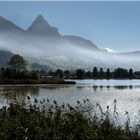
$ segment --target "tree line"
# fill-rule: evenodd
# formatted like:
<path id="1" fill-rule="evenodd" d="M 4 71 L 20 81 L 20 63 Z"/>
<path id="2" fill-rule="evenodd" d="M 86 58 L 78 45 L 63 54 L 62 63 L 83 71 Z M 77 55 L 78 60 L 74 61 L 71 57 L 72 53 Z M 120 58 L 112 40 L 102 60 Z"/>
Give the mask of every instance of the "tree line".
<path id="1" fill-rule="evenodd" d="M 51 71 L 51 70 L 47 72 L 44 70 L 29 70 L 25 67 L 27 66 L 26 62 L 22 56 L 18 55 L 14 55 L 9 61 L 7 64 L 8 64 L 8 67 L 6 68 L 1 68 L 0 71 L 0 78 L 1 80 L 6 79 L 33 79 L 38 80 L 43 77 L 57 77 L 61 79 L 118 79 L 116 78 L 125 79 L 130 79 L 135 78 L 140 79 L 140 71 L 135 71 L 135 73 L 131 67 L 129 70 L 122 68 L 117 68 L 114 70 L 110 70 L 108 67 L 105 71 L 103 68 L 100 68 L 94 67 L 92 71 L 86 71 L 82 69 L 72 70 L 64 70 L 58 69 L 54 71 Z"/>
<path id="2" fill-rule="evenodd" d="M 132 79 L 132 78 L 136 79 L 140 79 L 140 71 L 133 71 L 133 70 L 131 67 L 129 70 L 122 68 L 117 68 L 113 70 L 110 70 L 108 67 L 105 71 L 103 68 L 100 68 L 94 67 L 92 71 L 86 71 L 82 69 L 78 69 L 74 71 L 72 70 L 64 70 L 64 71 L 60 69 L 58 69 L 55 71 L 50 71 L 46 74 L 53 76 L 58 76 L 63 77 L 67 79 Z"/>
<path id="3" fill-rule="evenodd" d="M 106 79 L 121 78 L 134 78 L 134 73 L 132 69 L 126 70 L 128 69 L 121 68 L 117 68 L 113 71 L 112 72 L 109 68 L 105 70 L 103 68 L 99 68 L 99 70 L 96 66 L 95 68 L 94 66 L 93 71 L 85 71 L 81 69 L 76 70 L 75 76 L 77 77 L 75 78 L 81 79 L 86 78 L 101 79 Z"/>

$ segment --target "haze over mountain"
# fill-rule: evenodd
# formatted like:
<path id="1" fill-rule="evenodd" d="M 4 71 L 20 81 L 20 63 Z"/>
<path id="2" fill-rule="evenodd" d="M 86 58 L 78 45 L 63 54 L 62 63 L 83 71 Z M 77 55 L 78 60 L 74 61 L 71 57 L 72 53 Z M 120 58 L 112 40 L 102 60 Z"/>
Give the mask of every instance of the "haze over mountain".
<path id="1" fill-rule="evenodd" d="M 14 54 L 10 52 L 6 51 L 0 50 L 0 67 L 6 67 L 7 65 L 7 61 L 8 63 L 10 59 Z"/>
<path id="2" fill-rule="evenodd" d="M 54 27 L 51 26 L 43 17 L 44 16 L 39 15 L 33 22 L 31 26 L 26 31 L 17 26 L 13 23 L 7 20 L 2 17 L 0 17 L 0 42 L 1 50 L 5 50 L 9 51 L 13 53 L 17 53 L 23 55 L 29 63 L 31 63 L 35 65 L 40 65 L 45 66 L 48 68 L 55 69 L 59 68 L 64 69 L 78 69 L 76 68 L 92 69 L 94 66 L 106 68 L 115 68 L 117 67 L 132 68 L 136 70 L 139 70 L 140 66 L 140 54 L 138 51 L 137 53 L 137 57 L 134 52 L 130 52 L 128 57 L 127 53 L 116 53 L 110 52 L 100 49 L 93 43 L 91 41 L 78 36 L 66 35 L 61 35 L 59 32 L 58 28 Z"/>

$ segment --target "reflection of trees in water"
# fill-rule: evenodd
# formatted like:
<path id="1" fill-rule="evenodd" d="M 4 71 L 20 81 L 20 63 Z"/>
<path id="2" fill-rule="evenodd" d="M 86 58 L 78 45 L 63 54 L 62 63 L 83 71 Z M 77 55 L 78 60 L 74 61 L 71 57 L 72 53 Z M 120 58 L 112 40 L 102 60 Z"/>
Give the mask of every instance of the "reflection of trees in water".
<path id="1" fill-rule="evenodd" d="M 115 89 L 123 90 L 124 89 L 129 89 L 127 88 L 131 89 L 134 87 L 132 86 L 114 86 Z"/>
<path id="2" fill-rule="evenodd" d="M 96 92 L 98 87 L 99 86 L 93 86 L 93 90 Z"/>
<path id="3" fill-rule="evenodd" d="M 96 91 L 99 89 L 101 91 L 103 91 L 103 88 L 107 88 L 108 91 L 110 88 L 110 86 L 93 86 L 93 90 Z"/>
<path id="4" fill-rule="evenodd" d="M 39 96 L 39 88 L 41 87 L 30 87 L 30 89 L 28 89 L 28 93 L 29 92 L 31 96 Z"/>
<path id="5" fill-rule="evenodd" d="M 83 86 L 77 86 L 76 88 L 80 90 L 81 90 L 86 87 Z"/>
<path id="6" fill-rule="evenodd" d="M 133 86 L 131 85 L 129 85 L 129 89 L 133 89 Z"/>
<path id="7" fill-rule="evenodd" d="M 129 89 L 127 88 L 132 89 L 133 89 L 133 86 L 132 85 L 126 86 L 108 86 L 110 85 L 106 86 L 100 86 L 102 85 L 98 86 L 93 86 L 93 90 L 96 91 L 100 89 L 100 91 L 103 91 L 104 88 L 108 89 L 106 90 L 111 90 L 109 89 L 114 87 L 114 89 L 120 89 L 118 90 Z"/>
<path id="8" fill-rule="evenodd" d="M 110 90 L 110 86 L 108 86 L 110 85 L 106 86 L 107 90 Z"/>
<path id="9" fill-rule="evenodd" d="M 102 91 L 103 90 L 103 86 L 99 86 L 100 90 Z"/>
<path id="10" fill-rule="evenodd" d="M 46 86 L 41 86 L 42 89 L 47 89 L 52 90 L 57 89 L 70 88 L 71 88 L 71 85 L 48 85 Z"/>
<path id="11" fill-rule="evenodd" d="M 27 95 L 32 96 L 38 96 L 39 94 L 39 87 L 34 87 L 26 86 L 22 87 L 24 86 L 8 86 L 3 87 L 3 89 L 1 89 L 0 99 L 1 98 L 5 100 L 7 100 L 8 103 L 16 99 L 20 102 L 21 101 L 25 101 L 25 100 L 27 96 Z"/>

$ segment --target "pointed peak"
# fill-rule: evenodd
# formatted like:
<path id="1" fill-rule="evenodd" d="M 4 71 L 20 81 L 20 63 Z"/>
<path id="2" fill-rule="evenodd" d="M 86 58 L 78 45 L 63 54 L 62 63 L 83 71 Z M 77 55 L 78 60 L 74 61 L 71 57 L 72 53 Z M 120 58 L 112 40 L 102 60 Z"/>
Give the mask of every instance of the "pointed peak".
<path id="1" fill-rule="evenodd" d="M 35 19 L 34 22 L 37 21 L 44 22 L 48 23 L 44 18 L 42 15 L 38 15 Z"/>
<path id="2" fill-rule="evenodd" d="M 48 24 L 48 20 L 47 22 L 42 15 L 38 15 L 35 19 L 32 24 L 32 26 L 38 25 L 42 26 L 40 25 L 45 26 L 46 26 L 50 27 L 49 22 Z"/>
<path id="3" fill-rule="evenodd" d="M 44 21 L 44 17 L 41 15 L 39 15 L 35 18 L 38 19 L 43 19 Z"/>
<path id="4" fill-rule="evenodd" d="M 38 15 L 35 20 L 34 20 L 32 24 L 28 29 L 27 31 L 31 33 L 43 35 L 54 36 L 60 36 L 60 35 L 57 28 L 56 27 L 52 27 L 48 22 L 47 19 L 46 21 L 42 15 Z"/>

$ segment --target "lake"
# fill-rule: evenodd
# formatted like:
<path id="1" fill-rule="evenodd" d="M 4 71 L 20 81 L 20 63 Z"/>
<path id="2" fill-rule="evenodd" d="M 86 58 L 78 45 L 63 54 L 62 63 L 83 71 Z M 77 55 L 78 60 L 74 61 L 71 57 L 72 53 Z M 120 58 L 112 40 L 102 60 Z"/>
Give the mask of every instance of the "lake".
<path id="1" fill-rule="evenodd" d="M 128 111 L 131 119 L 131 124 L 134 124 L 138 123 L 140 114 L 140 80 L 75 80 L 77 84 L 75 85 L 23 85 L 19 85 L 15 86 L 11 85 L 0 86 L 0 106 L 7 105 L 15 99 L 17 99 L 20 101 L 26 100 L 26 97 L 29 96 L 33 99 L 36 98 L 40 100 L 44 98 L 46 99 L 47 98 L 51 100 L 55 100 L 60 104 L 65 103 L 69 103 L 74 106 L 75 105 L 77 100 L 81 101 L 84 99 L 89 99 L 91 103 L 95 105 L 97 103 L 99 103 L 102 107 L 105 112 L 107 105 L 110 107 L 110 111 L 113 111 L 114 105 L 113 103 L 115 98 L 117 101 L 117 113 L 118 111 L 120 117 L 119 118 L 120 122 L 124 122 L 126 118 L 125 111 Z"/>

